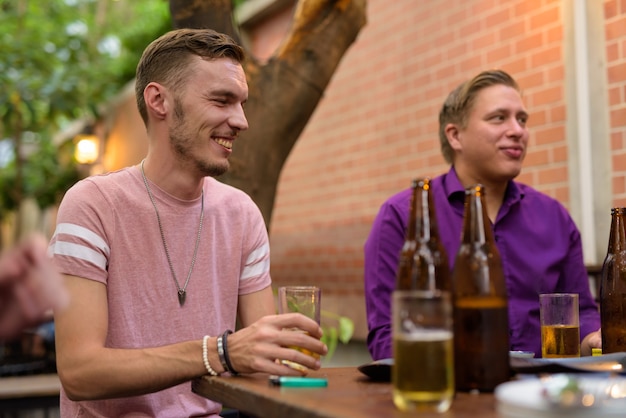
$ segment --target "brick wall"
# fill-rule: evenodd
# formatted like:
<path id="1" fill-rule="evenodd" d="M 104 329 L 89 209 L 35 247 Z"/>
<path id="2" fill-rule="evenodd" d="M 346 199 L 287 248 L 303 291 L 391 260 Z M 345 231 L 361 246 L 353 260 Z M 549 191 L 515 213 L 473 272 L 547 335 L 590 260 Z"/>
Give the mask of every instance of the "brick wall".
<path id="1" fill-rule="evenodd" d="M 572 112 L 565 100 L 565 79 L 564 34 L 565 0 L 396 0 L 368 0 L 368 23 L 342 61 L 323 99 L 291 154 L 282 174 L 270 231 L 272 250 L 272 273 L 275 284 L 318 284 L 324 290 L 323 303 L 327 309 L 352 317 L 356 323 L 356 338 L 365 338 L 366 330 L 362 277 L 362 248 L 380 204 L 392 194 L 408 186 L 412 177 L 435 176 L 447 170 L 439 149 L 437 134 L 437 114 L 445 95 L 460 82 L 487 68 L 501 68 L 511 73 L 520 83 L 530 114 L 531 140 L 524 171 L 519 179 L 570 205 L 570 187 L 568 167 L 568 143 L 565 133 L 566 116 Z M 603 4 L 606 26 L 607 74 L 610 103 L 610 132 L 614 205 L 626 205 L 626 0 L 605 0 Z M 266 56 L 272 44 L 266 42 L 255 53 Z M 255 39 L 267 39 L 257 34 Z"/>
<path id="2" fill-rule="evenodd" d="M 607 74 L 609 105 L 609 127 L 613 170 L 612 175 L 612 187 L 615 206 L 626 206 L 626 0 L 604 0 L 604 14 L 606 21 L 605 31 L 607 60 Z"/>

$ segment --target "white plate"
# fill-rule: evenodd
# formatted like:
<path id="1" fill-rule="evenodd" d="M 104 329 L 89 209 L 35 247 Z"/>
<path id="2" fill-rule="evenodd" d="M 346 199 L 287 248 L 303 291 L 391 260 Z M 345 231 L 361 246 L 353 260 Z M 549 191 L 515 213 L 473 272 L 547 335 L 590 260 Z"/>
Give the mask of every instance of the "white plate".
<path id="1" fill-rule="evenodd" d="M 559 418 L 563 417 L 572 418 L 585 418 L 594 417 L 603 418 L 624 418 L 626 414 L 622 401 L 614 401 L 620 403 L 621 407 L 611 408 L 598 406 L 590 408 L 562 408 L 551 406 L 547 400 L 542 396 L 542 382 L 537 378 L 529 378 L 505 383 L 498 386 L 494 392 L 496 400 L 496 408 L 502 418 Z M 602 384 L 603 378 L 581 378 L 587 384 Z"/>

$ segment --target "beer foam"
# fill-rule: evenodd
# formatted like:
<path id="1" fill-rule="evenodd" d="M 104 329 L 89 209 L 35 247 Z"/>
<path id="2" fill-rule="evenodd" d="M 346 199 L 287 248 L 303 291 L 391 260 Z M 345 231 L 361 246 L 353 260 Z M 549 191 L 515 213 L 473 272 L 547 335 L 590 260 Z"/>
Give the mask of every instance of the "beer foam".
<path id="1" fill-rule="evenodd" d="M 396 339 L 407 341 L 420 341 L 424 342 L 433 341 L 440 341 L 451 340 L 453 337 L 453 332 L 448 330 L 434 330 L 426 329 L 404 334 L 400 334 L 396 336 Z"/>

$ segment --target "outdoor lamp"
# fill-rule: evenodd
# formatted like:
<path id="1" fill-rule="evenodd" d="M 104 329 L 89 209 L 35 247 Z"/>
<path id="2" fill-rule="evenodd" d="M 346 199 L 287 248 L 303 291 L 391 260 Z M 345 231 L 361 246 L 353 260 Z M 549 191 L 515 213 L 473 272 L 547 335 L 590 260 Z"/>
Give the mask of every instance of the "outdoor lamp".
<path id="1" fill-rule="evenodd" d="M 74 156 L 78 163 L 83 164 L 90 164 L 94 163 L 98 159 L 99 153 L 99 139 L 96 135 L 90 134 L 88 135 L 79 135 L 76 139 L 75 153 Z"/>

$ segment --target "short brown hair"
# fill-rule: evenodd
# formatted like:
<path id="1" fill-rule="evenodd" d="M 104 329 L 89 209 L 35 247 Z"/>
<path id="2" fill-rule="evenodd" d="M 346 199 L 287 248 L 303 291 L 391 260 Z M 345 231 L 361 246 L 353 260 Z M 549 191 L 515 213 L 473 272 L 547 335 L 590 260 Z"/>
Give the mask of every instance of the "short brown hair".
<path id="1" fill-rule="evenodd" d="M 212 60 L 222 58 L 229 58 L 240 63 L 244 62 L 245 56 L 244 49 L 229 36 L 210 29 L 179 29 L 168 32 L 152 42 L 144 51 L 137 67 L 136 74 L 135 90 L 138 109 L 143 120 L 147 124 L 147 110 L 143 95 L 144 90 L 150 82 L 157 82 L 177 91 L 184 83 L 188 73 L 189 64 L 192 57 L 197 56 L 205 60 Z"/>
<path id="2" fill-rule="evenodd" d="M 450 93 L 446 99 L 439 113 L 439 136 L 442 154 L 447 162 L 451 164 L 453 163 L 454 152 L 449 143 L 445 131 L 445 127 L 450 123 L 459 125 L 461 128 L 465 127 L 477 95 L 483 89 L 495 85 L 503 85 L 511 87 L 519 92 L 520 90 L 516 81 L 507 73 L 501 70 L 488 70 L 480 73 L 473 78 L 461 84 Z"/>

